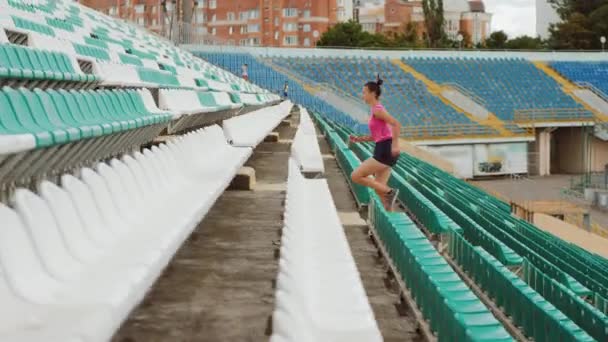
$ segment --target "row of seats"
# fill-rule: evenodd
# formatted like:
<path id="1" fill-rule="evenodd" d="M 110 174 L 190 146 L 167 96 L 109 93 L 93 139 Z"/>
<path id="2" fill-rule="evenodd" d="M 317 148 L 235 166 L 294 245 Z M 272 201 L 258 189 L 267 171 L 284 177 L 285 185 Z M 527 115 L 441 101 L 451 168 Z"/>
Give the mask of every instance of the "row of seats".
<path id="1" fill-rule="evenodd" d="M 448 247 L 449 254 L 494 301 L 510 317 L 514 324 L 522 328 L 524 333 L 535 341 L 597 341 L 575 324 L 571 320 L 524 281 L 511 272 L 508 268 L 479 246 L 474 246 L 454 230 L 449 233 Z"/>
<path id="2" fill-rule="evenodd" d="M 262 87 L 278 94 L 282 94 L 285 83 L 289 86 L 287 97 L 294 103 L 313 111 L 323 113 L 329 117 L 334 121 L 352 128 L 358 132 L 363 133 L 367 129 L 365 124 L 359 123 L 349 115 L 338 109 L 330 105 L 325 101 L 309 93 L 303 86 L 284 75 L 265 63 L 263 59 L 259 59 L 245 53 L 211 52 L 195 50 L 194 54 L 212 63 L 220 66 L 231 72 L 235 75 L 241 76 L 241 68 L 243 64 L 248 64 L 248 72 L 250 81 Z"/>
<path id="3" fill-rule="evenodd" d="M 21 80 L 27 79 L 33 71 L 60 72 L 64 65 L 58 65 L 53 60 L 59 54 L 61 64 L 68 62 L 76 68 L 72 73 L 73 82 L 82 82 L 79 86 L 84 87 L 96 79 L 108 86 L 165 87 L 199 88 L 197 80 L 209 81 L 213 90 L 253 93 L 266 93 L 262 89 L 201 60 L 196 58 L 191 54 L 126 23 L 119 22 L 104 15 L 68 1 L 40 1 L 45 5 L 23 6 L 12 1 L 1 1 L 0 6 L 3 10 L 0 16 L 0 43 L 7 45 L 9 50 L 19 48 L 21 55 L 11 61 L 11 68 L 16 68 L 22 71 Z M 30 79 L 28 84 L 39 85 L 38 79 Z M 80 62 L 88 62 L 87 67 Z"/>
<path id="4" fill-rule="evenodd" d="M 420 183 L 417 178 L 421 174 L 415 169 L 406 169 L 398 165 L 394 168 L 399 172 L 393 174 L 389 181 L 390 186 L 399 190 L 399 200 L 403 203 L 407 203 L 409 212 L 417 219 L 433 234 L 443 234 L 453 231 L 465 234 L 470 240 L 488 250 L 505 265 L 512 266 L 522 265 L 522 258 L 504 244 L 490 234 L 478 224 L 470 218 L 460 214 L 460 211 L 443 197 L 440 192 L 433 191 L 425 184 Z M 356 144 L 350 147 L 360 159 L 364 160 L 372 157 L 373 148 L 371 144 Z M 341 127 L 335 127 L 336 131 L 341 132 L 340 136 L 344 139 L 349 133 Z M 421 191 L 414 186 L 415 184 Z"/>
<path id="5" fill-rule="evenodd" d="M 81 169 L 79 176 L 63 175 L 60 186 L 46 181 L 41 184 L 39 195 L 24 189 L 17 190 L 12 208 L 0 204 L 0 265 L 0 302 L 0 340 L 17 342 L 42 341 L 107 341 L 131 311 L 140 301 L 179 247 L 228 185 L 232 178 L 252 153 L 251 148 L 238 148 L 228 145 L 220 126 L 211 126 L 170 141 L 166 144 L 99 164 L 93 169 Z"/>
<path id="6" fill-rule="evenodd" d="M 560 318 L 562 327 L 572 336 L 582 336 L 584 341 L 586 334 L 581 334 L 580 329 L 593 338 L 600 340 L 605 339 L 601 332 L 608 326 L 606 315 L 577 297 L 580 295 L 603 299 L 604 291 L 603 283 L 606 261 L 590 255 L 527 223 L 512 216 L 508 205 L 455 178 L 450 175 L 406 154 L 402 154 L 394 170 L 395 174 L 390 181 L 392 185 L 408 192 L 408 188 L 399 183 L 406 182 L 419 191 L 418 196 L 404 196 L 400 191 L 400 200 L 419 218 L 425 214 L 419 207 L 430 202 L 440 211 L 435 215 L 447 215 L 457 227 L 450 227 L 447 233 L 455 232 L 477 246 L 478 252 L 499 261 L 501 265 L 533 268 L 537 271 L 533 277 L 525 276 L 524 281 L 567 317 L 567 322 Z M 508 290 L 521 284 L 512 273 L 507 278 L 512 284 L 503 283 L 507 288 L 504 293 L 495 297 L 498 305 L 507 301 L 531 304 L 527 310 L 541 314 L 536 322 L 549 322 L 557 317 L 543 301 L 522 299 L 519 292 Z M 474 267 L 478 274 L 472 277 L 483 288 L 489 288 L 492 283 L 476 277 L 496 271 L 479 264 L 483 258 L 476 254 L 468 257 L 480 258 L 475 262 L 463 261 L 460 256 L 454 258 L 465 270 Z M 534 327 L 525 326 L 526 334 L 551 341 L 547 334 L 541 334 L 536 323 Z M 370 154 L 370 146 L 354 148 L 364 158 Z M 337 131 L 348 135 L 348 130 L 335 124 L 330 124 Z M 511 307 L 502 307 L 509 315 L 518 312 Z M 603 300 L 594 300 L 600 306 Z M 487 289 L 488 292 L 496 294 L 495 290 Z M 459 254 L 465 246 L 460 244 Z"/>
<path id="7" fill-rule="evenodd" d="M 369 303 L 353 258 L 326 180 L 322 179 L 305 179 L 294 160 L 290 158 L 285 207 L 285 224 L 282 235 L 279 269 L 275 299 L 276 303 L 273 315 L 273 335 L 270 341 L 319 341 L 370 342 L 383 340 Z"/>
<path id="8" fill-rule="evenodd" d="M 85 139 L 124 132 L 152 125 L 166 124 L 173 116 L 166 113 L 161 114 L 149 112 L 145 106 L 139 92 L 134 90 L 69 91 L 63 90 L 49 90 L 45 91 L 38 89 L 32 91 L 24 88 L 16 89 L 4 86 L 0 92 L 0 134 L 9 142 L 15 135 L 16 144 L 7 143 L 1 153 L 4 154 L 22 152 L 26 149 L 41 148 L 65 144 Z M 24 141 L 27 136 L 28 145 L 18 143 Z"/>
<path id="9" fill-rule="evenodd" d="M 292 111 L 293 105 L 290 101 L 283 101 L 281 104 L 252 112 L 225 120 L 223 122 L 224 131 L 228 140 L 233 146 L 250 147 L 256 146 L 266 138 Z"/>
<path id="10" fill-rule="evenodd" d="M 603 313 L 591 310 L 581 302 L 574 299 L 579 295 L 592 295 L 596 293 L 602 296 L 606 295 L 606 275 L 605 262 L 581 254 L 567 243 L 540 230 L 528 223 L 512 216 L 507 208 L 500 208 L 486 201 L 473 191 L 469 190 L 470 186 L 458 181 L 405 154 L 398 163 L 404 170 L 418 170 L 419 175 L 415 176 L 416 181 L 409 181 L 422 192 L 464 229 L 464 235 L 469 240 L 478 244 L 504 264 L 508 265 L 521 263 L 521 257 L 525 258 L 546 276 L 552 278 L 567 290 L 562 292 L 563 297 L 549 297 L 540 292 L 549 302 L 561 309 L 560 303 L 567 300 L 574 309 L 569 312 L 563 311 L 573 322 L 582 328 L 589 334 L 596 337 L 595 331 L 606 329 L 607 318 Z M 573 312 L 587 312 L 583 315 L 574 315 Z M 446 200 L 451 206 L 446 206 L 440 198 Z M 582 317 L 595 317 L 591 321 Z M 431 192 L 438 194 L 433 198 Z M 410 176 L 415 174 L 411 171 Z"/>
<path id="11" fill-rule="evenodd" d="M 222 111 L 241 108 L 244 104 L 233 102 L 229 94 L 224 92 L 208 92 L 180 89 L 163 89 L 159 91 L 159 108 L 181 115 L 191 115 L 205 113 Z"/>
<path id="12" fill-rule="evenodd" d="M 381 99 L 388 112 L 394 116 L 405 126 L 428 127 L 426 134 L 434 136 L 447 136 L 462 133 L 457 124 L 466 124 L 469 134 L 482 135 L 497 133 L 492 129 L 479 125 L 471 120 L 463 113 L 446 104 L 439 98 L 429 92 L 425 84 L 404 71 L 387 59 L 375 58 L 371 59 L 355 58 L 296 58 L 288 57 L 269 59 L 275 64 L 289 69 L 323 84 L 327 83 L 354 98 L 360 98 L 363 85 L 375 79 L 378 74 L 384 79 Z M 444 126 L 451 125 L 450 130 L 434 130 L 433 126 Z"/>
<path id="13" fill-rule="evenodd" d="M 314 124 L 306 109 L 300 106 L 300 123 L 293 139 L 291 153 L 292 156 L 297 163 L 302 172 L 310 174 L 324 174 L 324 164 L 320 149 Z"/>
<path id="14" fill-rule="evenodd" d="M 387 212 L 381 202 L 376 195 L 372 195 L 370 202 L 370 222 L 399 272 L 422 314 L 429 322 L 430 328 L 437 336 L 438 341 L 514 341 L 488 309 L 465 284 L 425 236 L 405 214 Z"/>
<path id="15" fill-rule="evenodd" d="M 608 95 L 608 62 L 568 62 L 556 61 L 550 63 L 550 66 L 566 78 L 577 83 L 586 83 L 590 84 L 602 93 L 603 93 L 605 99 Z"/>
<path id="16" fill-rule="evenodd" d="M 402 60 L 437 83 L 455 83 L 483 99 L 488 110 L 494 113 L 501 119 L 507 121 L 515 121 L 515 111 L 522 110 L 534 110 L 541 111 L 546 110 L 565 109 L 557 120 L 568 120 L 592 117 L 592 113 L 584 110 L 581 104 L 577 103 L 574 99 L 562 91 L 560 85 L 553 79 L 541 70 L 536 67 L 528 60 L 511 58 L 491 59 L 453 58 L 413 58 L 404 59 Z M 544 119 L 540 114 L 538 119 Z"/>

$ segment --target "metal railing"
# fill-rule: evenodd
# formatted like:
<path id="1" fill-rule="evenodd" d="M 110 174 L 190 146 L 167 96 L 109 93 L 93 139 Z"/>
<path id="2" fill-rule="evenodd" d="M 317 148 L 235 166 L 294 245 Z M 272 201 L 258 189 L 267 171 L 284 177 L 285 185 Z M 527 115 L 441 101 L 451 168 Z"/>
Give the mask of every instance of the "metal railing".
<path id="1" fill-rule="evenodd" d="M 586 89 L 590 90 L 592 92 L 606 102 L 608 102 L 608 95 L 607 95 L 602 91 L 589 82 L 576 82 L 575 84 L 580 87 Z"/>
<path id="2" fill-rule="evenodd" d="M 475 124 L 430 124 L 428 125 L 404 126 L 401 130 L 401 137 L 405 139 L 430 139 L 453 138 L 457 136 L 465 136 L 469 138 L 477 136 L 482 137 L 494 136 L 498 134 L 493 128 L 482 126 Z"/>
<path id="3" fill-rule="evenodd" d="M 574 121 L 594 122 L 594 117 L 589 111 L 583 108 L 553 108 L 549 109 L 532 109 L 516 110 L 514 113 L 514 123 L 521 124 L 543 122 Z"/>
<path id="4" fill-rule="evenodd" d="M 487 103 L 484 99 L 479 96 L 471 91 L 465 88 L 461 85 L 455 82 L 446 82 L 448 83 L 443 83 L 442 86 L 446 86 L 449 88 L 453 88 L 458 91 L 465 95 L 471 99 L 478 104 L 483 106 L 485 107 Z"/>

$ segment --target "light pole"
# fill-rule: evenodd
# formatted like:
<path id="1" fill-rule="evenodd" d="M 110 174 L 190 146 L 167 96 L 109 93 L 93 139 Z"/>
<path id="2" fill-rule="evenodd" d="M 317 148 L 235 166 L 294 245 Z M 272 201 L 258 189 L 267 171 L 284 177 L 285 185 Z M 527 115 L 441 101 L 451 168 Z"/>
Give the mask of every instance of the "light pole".
<path id="1" fill-rule="evenodd" d="M 462 42 L 464 38 L 462 34 L 459 33 L 457 36 L 457 40 L 459 44 L 459 51 L 462 47 Z"/>
<path id="2" fill-rule="evenodd" d="M 600 40 L 602 47 L 602 52 L 606 51 L 605 50 L 606 37 L 605 36 L 601 36 L 600 39 Z"/>

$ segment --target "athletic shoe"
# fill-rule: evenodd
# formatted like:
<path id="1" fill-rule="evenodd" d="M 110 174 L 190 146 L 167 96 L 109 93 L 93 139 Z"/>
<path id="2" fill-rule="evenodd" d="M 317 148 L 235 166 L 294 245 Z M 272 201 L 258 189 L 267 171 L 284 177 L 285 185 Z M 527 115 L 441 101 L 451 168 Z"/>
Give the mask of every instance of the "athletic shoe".
<path id="1" fill-rule="evenodd" d="M 399 189 L 390 188 L 392 189 L 385 195 L 387 204 L 388 204 L 389 211 L 393 211 L 394 207 L 395 204 L 398 197 L 399 191 Z"/>

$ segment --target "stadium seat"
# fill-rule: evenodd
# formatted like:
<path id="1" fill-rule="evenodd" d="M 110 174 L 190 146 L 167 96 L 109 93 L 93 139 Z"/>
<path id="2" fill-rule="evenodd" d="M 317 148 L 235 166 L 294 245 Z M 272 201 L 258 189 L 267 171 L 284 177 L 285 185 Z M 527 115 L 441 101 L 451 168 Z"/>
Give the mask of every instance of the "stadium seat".
<path id="1" fill-rule="evenodd" d="M 279 273 L 277 277 L 276 302 L 273 318 L 273 342 L 302 341 L 383 341 L 370 306 L 335 207 L 326 180 L 306 179 L 301 175 L 294 160 L 290 158 L 285 211 L 285 222 L 281 242 L 281 257 L 279 263 Z"/>
<path id="2" fill-rule="evenodd" d="M 362 125 L 349 115 L 334 107 L 317 97 L 309 93 L 299 84 L 291 80 L 284 75 L 274 70 L 272 67 L 248 54 L 244 53 L 228 53 L 224 52 L 220 53 L 195 50 L 194 54 L 210 62 L 221 66 L 232 73 L 232 79 L 236 79 L 243 80 L 239 77 L 241 74 L 241 67 L 244 63 L 249 65 L 249 78 L 251 82 L 266 89 L 270 90 L 274 102 L 279 100 L 278 94 L 282 94 L 282 90 L 286 81 L 289 85 L 288 98 L 293 102 L 303 106 L 311 110 L 322 113 L 336 122 L 338 122 L 354 129 L 359 133 L 365 133 L 366 129 L 366 125 Z M 196 79 L 199 86 L 207 86 L 206 80 Z M 245 85 L 245 92 L 253 92 L 246 89 L 250 88 L 252 83 L 240 83 Z M 262 93 L 257 92 L 259 96 Z"/>
<path id="3" fill-rule="evenodd" d="M 608 92 L 608 62 L 551 62 L 550 66 L 561 74 L 575 83 L 586 83 L 590 84 L 602 93 L 605 99 Z"/>
<path id="4" fill-rule="evenodd" d="M 55 85 L 67 86 L 68 83 L 73 83 L 77 82 L 84 83 L 94 82 L 98 79 L 93 75 L 87 75 L 75 68 L 73 60 L 63 53 L 46 51 L 13 45 L 0 45 L 0 79 L 3 84 L 13 86 L 28 85 L 32 87 L 45 87 L 49 85 Z"/>
<path id="5" fill-rule="evenodd" d="M 0 339 L 14 341 L 35 341 L 108 340 L 134 306 L 138 304 L 172 256 L 230 182 L 232 178 L 251 154 L 251 148 L 236 148 L 227 144 L 220 126 L 211 126 L 157 148 L 100 164 L 94 169 L 82 169 L 80 179 L 67 175 L 63 177 L 61 187 L 46 182 L 41 185 L 41 196 L 22 188 L 15 192 L 15 209 L 0 204 L 0 218 L 3 224 L 0 252 L 3 271 L 0 275 L 0 297 L 5 305 L 0 310 L 4 318 L 0 324 Z M 168 202 L 155 201 L 158 196 L 165 198 Z"/>
<path id="6" fill-rule="evenodd" d="M 273 57 L 268 60 L 283 68 L 291 70 L 297 73 L 302 77 L 321 84 L 327 84 L 338 94 L 343 94 L 355 102 L 359 102 L 364 106 L 360 99 L 363 85 L 376 79 L 379 74 L 384 80 L 384 85 L 382 89 L 382 102 L 388 112 L 394 116 L 406 127 L 421 127 L 421 130 L 412 130 L 413 134 L 424 134 L 440 137 L 452 134 L 462 134 L 484 135 L 497 133 L 492 129 L 478 124 L 472 121 L 463 113 L 446 104 L 438 97 L 430 93 L 425 84 L 406 73 L 386 58 L 330 58 L 326 57 L 312 58 Z"/>
<path id="7" fill-rule="evenodd" d="M 223 121 L 223 129 L 228 140 L 233 146 L 246 147 L 254 147 L 264 140 L 266 136 L 272 132 L 280 123 L 284 118 L 288 116 L 291 112 L 293 105 L 290 101 L 285 101 L 280 104 L 255 111 Z"/>
<path id="8" fill-rule="evenodd" d="M 561 90 L 559 84 L 549 76 L 533 65 L 530 61 L 519 58 L 454 58 L 456 57 L 427 59 L 417 57 L 402 60 L 437 83 L 455 83 L 483 99 L 488 110 L 494 113 L 501 119 L 507 121 L 515 121 L 515 111 L 522 110 L 536 110 L 538 119 L 546 119 L 542 116 L 541 111 L 561 110 L 560 114 L 552 120 L 568 120 L 592 117 L 592 113 L 583 109 L 582 105 Z"/>
<path id="9" fill-rule="evenodd" d="M 306 173 L 323 174 L 324 172 L 324 165 L 314 125 L 306 109 L 300 106 L 300 122 L 292 143 L 291 156 L 299 167 L 302 172 Z"/>

